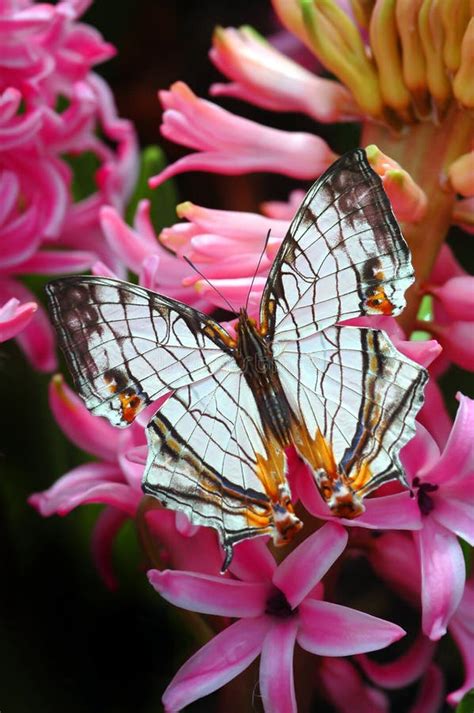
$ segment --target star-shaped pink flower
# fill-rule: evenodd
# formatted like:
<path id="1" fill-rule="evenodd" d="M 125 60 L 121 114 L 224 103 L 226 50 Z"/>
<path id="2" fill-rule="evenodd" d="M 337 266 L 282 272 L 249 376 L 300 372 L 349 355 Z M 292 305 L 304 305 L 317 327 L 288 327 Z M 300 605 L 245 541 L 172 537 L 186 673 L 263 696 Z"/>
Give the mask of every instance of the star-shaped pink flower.
<path id="1" fill-rule="evenodd" d="M 345 548 L 348 534 L 340 524 L 330 522 L 309 537 L 278 566 L 261 541 L 246 541 L 237 547 L 231 569 L 234 578 L 183 571 L 149 571 L 149 578 L 152 585 L 165 599 L 176 605 L 196 612 L 238 618 L 235 622 L 221 632 L 189 659 L 180 669 L 164 693 L 163 702 L 168 713 L 180 710 L 193 701 L 218 689 L 239 674 L 260 654 L 260 690 L 265 710 L 274 713 L 292 713 L 297 711 L 293 678 L 293 651 L 296 642 L 308 652 L 324 656 L 345 656 L 384 648 L 404 635 L 403 630 L 394 624 L 362 612 L 322 600 L 320 581 Z"/>

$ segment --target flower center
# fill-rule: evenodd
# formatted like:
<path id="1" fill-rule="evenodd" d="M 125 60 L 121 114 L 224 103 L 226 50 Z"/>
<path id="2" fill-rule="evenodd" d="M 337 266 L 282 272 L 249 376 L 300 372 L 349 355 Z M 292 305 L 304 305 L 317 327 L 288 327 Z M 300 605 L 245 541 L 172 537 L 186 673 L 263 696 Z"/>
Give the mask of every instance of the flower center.
<path id="1" fill-rule="evenodd" d="M 289 618 L 294 612 L 288 602 L 284 593 L 280 590 L 275 588 L 267 600 L 267 604 L 265 612 L 270 615 L 280 618 Z"/>
<path id="2" fill-rule="evenodd" d="M 427 516 L 434 508 L 435 504 L 433 499 L 430 494 L 438 489 L 438 485 L 427 483 L 421 483 L 419 477 L 415 477 L 413 480 L 413 488 L 418 489 L 416 495 L 419 508 L 422 514 Z"/>

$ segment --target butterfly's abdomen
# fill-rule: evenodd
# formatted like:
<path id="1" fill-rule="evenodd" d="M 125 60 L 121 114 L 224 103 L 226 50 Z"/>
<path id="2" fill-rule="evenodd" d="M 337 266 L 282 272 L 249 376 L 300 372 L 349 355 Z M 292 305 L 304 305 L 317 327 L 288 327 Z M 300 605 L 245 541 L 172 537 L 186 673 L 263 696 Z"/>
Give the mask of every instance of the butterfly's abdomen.
<path id="1" fill-rule="evenodd" d="M 237 360 L 254 395 L 259 411 L 264 426 L 270 430 L 282 447 L 290 446 L 291 436 L 292 412 L 285 395 L 279 378 L 271 347 L 259 332 L 254 322 L 248 318 L 246 312 L 242 310 L 237 329 L 238 338 L 237 347 Z"/>

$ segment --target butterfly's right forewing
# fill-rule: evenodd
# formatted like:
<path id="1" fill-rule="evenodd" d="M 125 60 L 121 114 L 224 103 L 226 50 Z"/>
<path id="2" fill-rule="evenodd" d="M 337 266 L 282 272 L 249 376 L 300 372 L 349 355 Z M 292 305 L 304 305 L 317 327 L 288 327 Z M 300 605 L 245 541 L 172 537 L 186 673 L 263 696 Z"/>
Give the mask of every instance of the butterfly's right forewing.
<path id="1" fill-rule="evenodd" d="M 46 288 L 49 299 L 50 310 L 58 332 L 60 343 L 77 389 L 93 414 L 106 417 L 114 426 L 128 426 L 144 407 L 172 390 L 207 377 L 233 360 L 226 342 L 229 338 L 226 332 L 205 315 L 191 308 L 140 287 L 109 278 L 86 276 L 66 278 L 49 283 Z"/>

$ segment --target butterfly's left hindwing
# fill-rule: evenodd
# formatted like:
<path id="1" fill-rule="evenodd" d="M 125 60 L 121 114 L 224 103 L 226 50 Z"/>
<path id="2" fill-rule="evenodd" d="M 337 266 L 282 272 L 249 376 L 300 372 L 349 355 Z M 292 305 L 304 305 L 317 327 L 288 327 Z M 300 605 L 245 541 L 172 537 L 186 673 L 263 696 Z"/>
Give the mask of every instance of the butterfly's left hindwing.
<path id="1" fill-rule="evenodd" d="M 228 348 L 229 336 L 222 328 L 205 315 L 185 305 L 142 288 L 115 279 L 87 276 L 55 280 L 47 285 L 50 311 L 58 332 L 60 344 L 77 389 L 88 407 L 94 414 L 105 417 L 115 426 L 128 426 L 145 406 L 172 390 L 204 378 L 233 360 Z"/>

